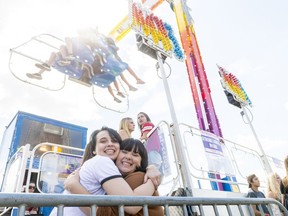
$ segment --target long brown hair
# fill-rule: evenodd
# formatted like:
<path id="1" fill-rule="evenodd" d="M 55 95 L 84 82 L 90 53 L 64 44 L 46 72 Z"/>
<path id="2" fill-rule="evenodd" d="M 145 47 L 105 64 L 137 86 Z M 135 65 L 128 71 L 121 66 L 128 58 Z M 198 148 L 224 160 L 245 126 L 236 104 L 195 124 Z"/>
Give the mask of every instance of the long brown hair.
<path id="1" fill-rule="evenodd" d="M 138 115 L 143 114 L 145 117 L 147 121 L 147 122 L 151 122 L 151 120 L 149 116 L 147 116 L 149 115 L 143 112 L 139 112 L 137 115 L 137 120 L 138 118 Z M 140 130 L 142 129 L 142 126 L 138 123 L 138 119 L 137 121 L 137 123 Z"/>

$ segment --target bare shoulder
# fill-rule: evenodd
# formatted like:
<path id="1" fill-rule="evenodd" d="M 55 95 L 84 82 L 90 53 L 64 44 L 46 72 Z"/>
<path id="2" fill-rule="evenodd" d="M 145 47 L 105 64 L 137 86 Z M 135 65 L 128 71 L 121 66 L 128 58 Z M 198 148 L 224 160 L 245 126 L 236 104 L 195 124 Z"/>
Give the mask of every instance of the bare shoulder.
<path id="1" fill-rule="evenodd" d="M 267 194 L 267 198 L 271 198 L 275 199 L 275 197 L 273 193 L 271 192 L 273 191 L 268 191 Z"/>
<path id="2" fill-rule="evenodd" d="M 129 138 L 128 134 L 127 133 L 124 129 L 120 129 L 118 132 L 122 139 L 123 140 Z"/>

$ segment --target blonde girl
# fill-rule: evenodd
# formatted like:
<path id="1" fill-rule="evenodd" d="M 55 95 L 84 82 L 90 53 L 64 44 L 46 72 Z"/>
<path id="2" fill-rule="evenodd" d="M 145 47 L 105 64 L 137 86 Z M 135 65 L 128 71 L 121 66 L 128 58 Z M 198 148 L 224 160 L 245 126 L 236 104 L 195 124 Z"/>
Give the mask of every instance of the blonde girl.
<path id="1" fill-rule="evenodd" d="M 135 125 L 132 118 L 128 117 L 121 119 L 119 126 L 119 128 L 118 132 L 122 139 L 123 140 L 128 139 L 126 138 L 131 138 L 131 134 L 135 129 Z"/>
<path id="2" fill-rule="evenodd" d="M 279 202 L 281 202 L 281 197 L 280 186 L 281 180 L 280 176 L 276 173 L 271 173 L 267 178 L 267 198 L 272 198 L 278 201 Z M 273 215 L 278 216 L 282 216 L 282 215 L 279 208 L 276 204 L 271 204 L 271 208 L 273 212 Z"/>

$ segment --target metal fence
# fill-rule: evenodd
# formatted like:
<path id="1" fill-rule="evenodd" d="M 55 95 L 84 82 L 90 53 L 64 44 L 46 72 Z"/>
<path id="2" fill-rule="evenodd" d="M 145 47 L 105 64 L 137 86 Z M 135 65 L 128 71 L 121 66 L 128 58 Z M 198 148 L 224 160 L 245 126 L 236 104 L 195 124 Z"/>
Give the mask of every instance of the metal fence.
<path id="1" fill-rule="evenodd" d="M 80 195 L 40 194 L 13 193 L 0 193 L 0 207 L 17 207 L 19 216 L 25 215 L 25 206 L 35 206 L 39 207 L 46 206 L 56 206 L 58 209 L 58 216 L 62 216 L 64 211 L 64 206 L 88 206 L 91 210 L 91 215 L 96 215 L 96 210 L 97 206 L 119 206 L 119 216 L 124 216 L 124 206 L 143 206 L 143 215 L 148 216 L 148 206 L 163 206 L 164 210 L 166 216 L 182 215 L 187 216 L 193 215 L 210 216 L 214 215 L 218 216 L 230 215 L 228 216 L 242 215 L 240 216 L 254 215 L 252 205 L 257 205 L 262 213 L 262 215 L 265 215 L 262 209 L 261 205 L 266 205 L 271 212 L 270 215 L 272 216 L 271 205 L 273 204 L 278 205 L 284 216 L 288 216 L 288 212 L 283 205 L 273 199 L 237 198 L 208 198 L 200 197 L 202 198 L 192 197 L 153 197 L 143 196 L 139 197 L 123 196 L 102 196 Z"/>

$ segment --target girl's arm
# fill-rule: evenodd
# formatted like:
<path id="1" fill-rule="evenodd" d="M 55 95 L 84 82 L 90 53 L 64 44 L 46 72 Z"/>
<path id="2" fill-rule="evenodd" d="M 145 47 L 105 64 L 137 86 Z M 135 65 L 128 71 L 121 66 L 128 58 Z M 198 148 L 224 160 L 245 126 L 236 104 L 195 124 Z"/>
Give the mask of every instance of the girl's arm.
<path id="1" fill-rule="evenodd" d="M 75 194 L 81 194 L 90 195 L 90 194 L 86 189 L 86 188 L 81 185 L 80 181 L 79 170 L 77 170 L 70 174 L 64 182 L 64 188 L 70 192 L 70 193 Z"/>
<path id="2" fill-rule="evenodd" d="M 142 140 L 147 141 L 148 137 L 147 136 L 149 132 L 144 132 L 140 138 L 141 142 Z"/>
<path id="3" fill-rule="evenodd" d="M 72 194 L 78 194 L 91 195 L 86 189 L 86 188 L 82 186 L 80 182 L 79 169 L 70 174 L 64 182 L 64 188 L 70 192 Z M 84 213 L 89 216 L 90 214 L 90 208 L 88 207 L 80 207 L 81 211 Z"/>
<path id="4" fill-rule="evenodd" d="M 149 180 L 145 183 L 138 187 L 133 190 L 130 187 L 126 181 L 122 178 L 115 178 L 105 182 L 102 186 L 108 195 L 113 195 L 132 196 L 152 196 L 155 190 L 155 188 L 151 180 Z M 135 206 L 131 207 L 124 207 L 126 213 L 131 214 L 135 214 L 140 211 L 143 207 L 141 206 Z"/>
<path id="5" fill-rule="evenodd" d="M 106 181 L 102 186 L 108 195 L 113 195 L 134 196 L 150 196 L 154 193 L 155 189 L 154 185 L 151 180 L 148 180 L 145 184 L 141 185 L 138 187 L 133 191 L 126 181 L 122 178 L 117 178 Z M 74 174 L 75 175 L 70 175 L 65 181 L 65 189 L 69 191 L 74 194 L 91 194 L 80 184 L 79 171 Z M 143 207 L 141 206 L 135 206 L 131 207 L 124 207 L 126 213 L 131 214 L 135 214 L 140 211 Z M 90 208 L 88 207 L 81 207 L 81 210 L 87 215 L 91 214 L 90 213 Z"/>
<path id="6" fill-rule="evenodd" d="M 144 179 L 144 183 L 146 183 L 149 178 L 153 183 L 156 189 L 158 188 L 158 187 L 161 183 L 161 172 L 155 167 L 157 166 L 150 164 L 152 165 L 149 165 L 146 169 L 146 173 Z"/>
<path id="7" fill-rule="evenodd" d="M 125 180 L 133 190 L 142 185 L 143 183 L 145 173 L 140 171 L 135 171 L 137 172 L 132 173 L 125 177 Z M 102 216 L 111 215 L 109 216 L 114 216 L 119 215 L 119 211 L 118 207 L 98 207 L 97 210 L 97 215 Z M 155 208 L 154 205 L 151 209 L 153 209 L 153 213 L 151 214 L 162 216 L 160 215 L 164 216 L 164 213 L 162 207 L 158 206 L 161 208 Z M 153 195 L 154 196 L 159 196 L 159 194 L 156 190 Z M 143 214 L 141 211 L 136 214 L 137 215 L 141 215 Z M 149 205 L 148 209 L 149 215 L 150 213 L 150 206 Z"/>
<path id="8" fill-rule="evenodd" d="M 144 184 L 134 189 L 133 191 L 126 181 L 122 178 L 115 178 L 105 182 L 102 186 L 108 195 L 113 195 L 134 196 L 150 196 L 154 193 L 155 189 L 154 185 L 151 180 L 149 180 Z M 76 171 L 75 174 L 71 175 L 70 173 L 69 177 L 65 180 L 65 189 L 69 191 L 73 194 L 90 194 L 81 184 L 80 182 L 79 171 Z M 124 208 L 127 213 L 131 214 L 135 214 L 142 209 L 142 206 L 137 207 L 135 206 L 133 207 L 126 207 Z M 91 214 L 90 213 L 90 208 L 88 207 L 82 207 L 81 210 L 87 215 Z"/>

